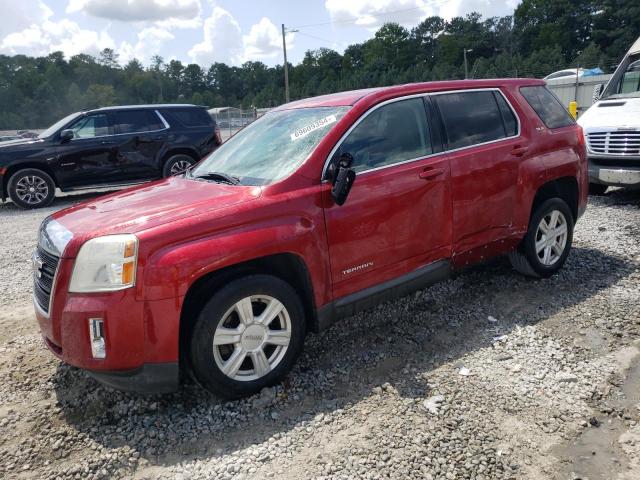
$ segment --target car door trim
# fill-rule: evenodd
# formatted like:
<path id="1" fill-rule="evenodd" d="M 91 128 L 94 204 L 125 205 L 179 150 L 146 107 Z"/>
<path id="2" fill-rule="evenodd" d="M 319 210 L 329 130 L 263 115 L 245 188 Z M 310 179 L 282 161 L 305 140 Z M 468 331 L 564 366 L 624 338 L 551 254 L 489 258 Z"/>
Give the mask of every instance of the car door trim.
<path id="1" fill-rule="evenodd" d="M 313 326 L 318 331 L 324 330 L 337 320 L 351 316 L 358 312 L 387 301 L 404 296 L 449 278 L 452 272 L 452 262 L 448 259 L 443 259 L 422 266 L 406 274 L 342 297 L 319 308 L 317 312 L 317 325 Z"/>
<path id="2" fill-rule="evenodd" d="M 379 108 L 392 103 L 413 98 L 420 98 L 437 96 L 446 94 L 487 91 L 498 92 L 504 99 L 517 121 L 517 130 L 515 135 L 509 136 L 503 138 L 452 149 L 447 149 L 445 144 L 443 151 L 429 154 L 382 166 L 361 171 L 356 175 L 362 175 L 366 173 L 377 171 L 388 168 L 434 157 L 440 155 L 452 153 L 475 147 L 487 145 L 517 138 L 521 135 L 521 120 L 511 102 L 499 87 L 489 87 L 485 88 L 473 88 L 420 93 L 393 98 L 377 104 L 371 107 L 352 124 L 336 143 L 325 160 L 321 176 L 321 183 L 330 182 L 325 177 L 332 157 L 348 136 L 366 117 Z M 436 112 L 442 123 L 442 117 L 436 105 Z M 427 121 L 431 120 L 427 114 Z"/>

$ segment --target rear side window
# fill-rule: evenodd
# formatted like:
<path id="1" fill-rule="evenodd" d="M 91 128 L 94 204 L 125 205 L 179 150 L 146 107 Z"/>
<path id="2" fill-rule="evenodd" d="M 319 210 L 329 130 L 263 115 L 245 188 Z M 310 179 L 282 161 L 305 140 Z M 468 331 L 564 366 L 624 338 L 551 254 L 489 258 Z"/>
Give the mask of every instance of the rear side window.
<path id="1" fill-rule="evenodd" d="M 350 153 L 354 159 L 352 167 L 355 171 L 359 172 L 394 164 L 418 158 L 433 153 L 424 103 L 421 97 L 398 101 L 382 106 L 373 111 L 362 120 L 346 138 L 335 153 L 333 160 L 337 160 L 342 153 Z"/>
<path id="2" fill-rule="evenodd" d="M 211 126 L 213 123 L 213 119 L 204 108 L 190 108 L 181 109 L 174 108 L 170 109 L 167 109 L 162 112 L 164 116 L 168 118 L 170 124 L 176 121 L 183 126 L 188 127 L 196 127 Z"/>
<path id="3" fill-rule="evenodd" d="M 507 137 L 518 135 L 517 134 L 518 127 L 516 118 L 513 112 L 507 103 L 503 95 L 495 91 L 494 94 L 500 110 L 504 124 L 505 130 Z"/>
<path id="4" fill-rule="evenodd" d="M 441 113 L 447 136 L 449 149 L 455 149 L 485 143 L 515 135 L 514 128 L 515 119 L 509 108 L 505 105 L 509 111 L 504 121 L 503 114 L 496 99 L 499 95 L 494 96 L 494 91 L 468 91 L 437 95 L 433 97 Z M 509 122 L 509 128 L 505 124 L 505 120 Z"/>
<path id="5" fill-rule="evenodd" d="M 113 113 L 113 123 L 115 134 L 137 133 L 165 129 L 164 125 L 156 113 L 151 110 L 122 110 Z"/>
<path id="6" fill-rule="evenodd" d="M 548 129 L 552 129 L 565 127 L 576 123 L 554 94 L 553 94 L 545 86 L 530 86 L 528 87 L 521 87 L 520 92 L 526 100 L 535 111 Z"/>

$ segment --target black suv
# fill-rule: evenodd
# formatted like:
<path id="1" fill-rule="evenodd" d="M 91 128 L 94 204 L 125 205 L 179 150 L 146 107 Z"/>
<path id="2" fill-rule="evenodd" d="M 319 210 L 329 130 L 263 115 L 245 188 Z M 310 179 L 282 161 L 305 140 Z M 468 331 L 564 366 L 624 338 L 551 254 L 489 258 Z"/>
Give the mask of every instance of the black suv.
<path id="1" fill-rule="evenodd" d="M 25 208 L 45 207 L 54 200 L 56 186 L 63 191 L 132 184 L 182 173 L 221 144 L 220 132 L 206 108 L 193 105 L 146 105 L 109 107 L 72 114 L 57 122 L 34 139 L 20 139 L 0 144 L 0 198 L 4 201 L 8 195 L 16 205 Z"/>

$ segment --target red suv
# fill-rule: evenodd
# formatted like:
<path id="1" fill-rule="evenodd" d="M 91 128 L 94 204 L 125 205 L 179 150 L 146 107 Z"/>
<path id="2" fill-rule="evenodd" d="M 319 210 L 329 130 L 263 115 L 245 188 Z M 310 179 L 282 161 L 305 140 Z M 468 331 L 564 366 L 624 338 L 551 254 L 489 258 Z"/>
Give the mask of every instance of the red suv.
<path id="1" fill-rule="evenodd" d="M 570 251 L 574 223 L 585 210 L 588 186 L 585 147 L 581 130 L 542 81 L 514 79 L 423 83 L 339 93 L 285 104 L 242 130 L 183 176 L 169 178 L 96 199 L 56 213 L 42 223 L 34 259 L 34 299 L 38 320 L 47 345 L 56 356 L 116 388 L 156 392 L 176 389 L 181 374 L 190 371 L 202 386 L 227 397 L 245 396 L 281 380 L 292 367 L 308 331 L 319 331 L 361 309 L 447 278 L 453 270 L 501 254 L 509 254 L 515 268 L 528 275 L 546 277 L 561 269 Z"/>

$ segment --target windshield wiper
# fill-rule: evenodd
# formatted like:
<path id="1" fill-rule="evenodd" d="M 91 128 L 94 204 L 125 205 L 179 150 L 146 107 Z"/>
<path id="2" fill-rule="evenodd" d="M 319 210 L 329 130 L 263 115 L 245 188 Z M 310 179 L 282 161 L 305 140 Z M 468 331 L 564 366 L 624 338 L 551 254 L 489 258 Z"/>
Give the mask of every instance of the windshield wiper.
<path id="1" fill-rule="evenodd" d="M 240 185 L 240 178 L 220 172 L 209 172 L 197 175 L 195 175 L 188 170 L 187 175 L 187 178 L 200 179 L 208 180 L 217 181 L 234 185 Z"/>

